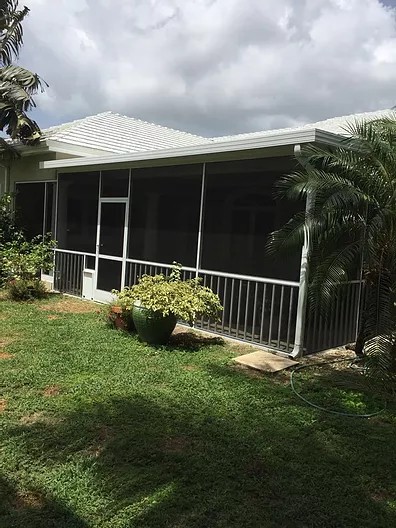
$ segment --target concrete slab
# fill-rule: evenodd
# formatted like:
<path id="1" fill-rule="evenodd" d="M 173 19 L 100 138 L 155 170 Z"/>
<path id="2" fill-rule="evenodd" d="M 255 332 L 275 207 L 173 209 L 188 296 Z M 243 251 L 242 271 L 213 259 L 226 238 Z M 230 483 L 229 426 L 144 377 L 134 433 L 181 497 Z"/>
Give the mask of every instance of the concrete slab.
<path id="1" fill-rule="evenodd" d="M 284 357 L 278 356 L 272 353 L 263 351 L 257 351 L 246 354 L 234 358 L 234 361 L 240 364 L 251 368 L 260 371 L 272 373 L 275 373 L 285 369 L 289 368 L 298 364 L 298 362 L 292 360 Z"/>

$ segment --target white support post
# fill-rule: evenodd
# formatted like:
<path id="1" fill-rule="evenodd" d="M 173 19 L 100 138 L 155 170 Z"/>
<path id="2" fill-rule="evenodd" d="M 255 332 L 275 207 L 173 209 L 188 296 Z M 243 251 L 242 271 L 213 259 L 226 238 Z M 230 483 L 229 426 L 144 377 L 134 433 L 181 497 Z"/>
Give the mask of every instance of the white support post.
<path id="1" fill-rule="evenodd" d="M 57 242 L 58 240 L 58 214 L 59 194 L 59 173 L 60 172 L 56 171 L 55 196 L 55 200 L 54 221 L 54 230 L 53 237 Z"/>
<path id="2" fill-rule="evenodd" d="M 200 276 L 199 275 L 199 270 L 201 265 L 202 243 L 203 228 L 204 214 L 205 188 L 206 190 L 206 166 L 204 162 L 203 164 L 201 186 L 200 209 L 199 218 L 198 235 L 197 244 L 196 267 L 196 277 Z"/>
<path id="3" fill-rule="evenodd" d="M 302 250 L 300 270 L 299 290 L 298 299 L 296 320 L 295 339 L 293 350 L 290 355 L 293 358 L 301 357 L 303 355 L 306 318 L 307 312 L 308 286 L 308 276 L 310 244 L 309 233 L 305 227 L 304 238 L 304 244 Z M 308 215 L 312 209 L 313 199 L 312 195 L 307 195 L 305 214 Z M 301 151 L 300 145 L 295 145 L 294 149 L 294 153 L 297 159 Z"/>
<path id="4" fill-rule="evenodd" d="M 96 238 L 95 253 L 95 264 L 94 287 L 94 291 L 98 290 L 97 289 L 98 276 L 99 258 L 100 231 L 101 215 L 101 199 L 102 177 L 102 171 L 100 171 L 99 174 L 98 200 L 97 226 Z"/>
<path id="5" fill-rule="evenodd" d="M 126 269 L 126 263 L 128 247 L 129 223 L 130 206 L 131 196 L 131 169 L 129 169 L 128 182 L 128 195 L 127 199 L 126 206 L 124 221 L 124 235 L 123 246 L 122 267 L 121 286 L 121 290 L 125 289 Z"/>

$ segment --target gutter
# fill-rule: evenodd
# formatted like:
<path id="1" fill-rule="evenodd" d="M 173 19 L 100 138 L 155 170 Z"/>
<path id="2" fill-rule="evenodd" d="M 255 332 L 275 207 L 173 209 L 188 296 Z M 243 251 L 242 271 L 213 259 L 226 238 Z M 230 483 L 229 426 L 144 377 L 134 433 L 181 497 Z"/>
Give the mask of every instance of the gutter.
<path id="1" fill-rule="evenodd" d="M 245 151 L 272 147 L 293 146 L 297 144 L 318 142 L 330 145 L 339 145 L 343 139 L 342 136 L 313 128 L 304 130 L 282 132 L 265 136 L 220 142 L 211 142 L 204 144 L 185 147 L 172 148 L 121 154 L 109 154 L 90 157 L 61 160 L 57 160 L 45 161 L 40 163 L 40 169 L 54 169 L 78 167 L 95 167 L 99 165 L 108 165 L 124 163 L 130 163 L 142 161 L 173 159 L 232 152 Z"/>

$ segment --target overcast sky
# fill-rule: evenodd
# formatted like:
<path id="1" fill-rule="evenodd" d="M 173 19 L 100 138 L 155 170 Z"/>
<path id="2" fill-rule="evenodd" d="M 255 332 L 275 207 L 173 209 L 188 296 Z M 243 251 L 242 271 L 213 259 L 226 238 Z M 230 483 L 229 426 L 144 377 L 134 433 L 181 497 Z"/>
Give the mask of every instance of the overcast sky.
<path id="1" fill-rule="evenodd" d="M 21 2 L 32 9 L 25 23 L 25 45 L 19 61 L 22 65 L 40 74 L 50 85 L 46 93 L 36 99 L 40 108 L 34 115 L 42 127 L 109 110 L 172 127 L 208 136 L 259 130 L 311 122 L 333 116 L 393 107 L 396 103 L 396 1 L 362 0 L 26 0 Z"/>

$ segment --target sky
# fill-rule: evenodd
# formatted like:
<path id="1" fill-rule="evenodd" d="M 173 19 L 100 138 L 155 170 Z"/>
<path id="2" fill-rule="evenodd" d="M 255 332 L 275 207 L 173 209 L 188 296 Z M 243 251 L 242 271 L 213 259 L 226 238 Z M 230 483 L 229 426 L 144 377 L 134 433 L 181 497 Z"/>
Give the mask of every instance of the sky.
<path id="1" fill-rule="evenodd" d="M 396 0 L 189 0 L 27 0 L 20 2 L 32 9 L 24 24 L 25 42 L 18 63 L 40 75 L 50 85 L 45 93 L 38 96 L 34 116 L 41 128 L 109 110 L 148 121 L 206 136 L 214 136 L 292 126 L 336 116 L 396 106 Z"/>

